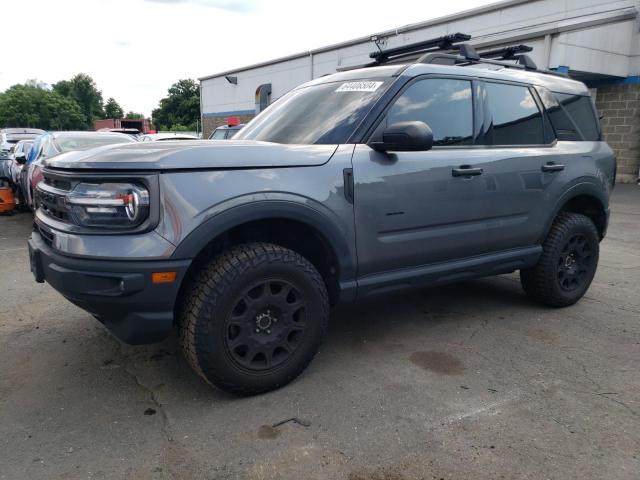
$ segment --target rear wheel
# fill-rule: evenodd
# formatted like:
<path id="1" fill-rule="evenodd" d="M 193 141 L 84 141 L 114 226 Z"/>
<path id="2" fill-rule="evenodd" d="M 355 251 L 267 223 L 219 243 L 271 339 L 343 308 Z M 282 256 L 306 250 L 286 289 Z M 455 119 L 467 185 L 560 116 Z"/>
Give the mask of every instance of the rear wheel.
<path id="1" fill-rule="evenodd" d="M 276 389 L 290 382 L 302 372 L 317 352 L 327 326 L 329 306 L 326 288 L 320 275 L 311 263 L 297 253 L 279 246 L 265 243 L 255 243 L 238 246 L 217 257 L 201 271 L 185 299 L 181 315 L 181 344 L 186 358 L 197 373 L 210 383 L 233 394 L 250 395 Z"/>
<path id="2" fill-rule="evenodd" d="M 543 245 L 543 252 L 537 264 L 533 268 L 521 270 L 520 274 L 522 286 L 527 294 L 534 299 L 540 302 L 553 307 L 562 307 L 574 304 L 585 294 L 591 283 L 596 272 L 599 255 L 599 238 L 597 230 L 592 220 L 581 214 L 562 212 L 557 217 Z"/>

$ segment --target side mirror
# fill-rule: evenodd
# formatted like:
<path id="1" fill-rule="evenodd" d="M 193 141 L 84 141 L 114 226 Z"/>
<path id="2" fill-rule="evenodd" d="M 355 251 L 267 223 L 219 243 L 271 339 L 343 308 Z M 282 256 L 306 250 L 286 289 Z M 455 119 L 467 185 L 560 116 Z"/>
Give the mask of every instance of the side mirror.
<path id="1" fill-rule="evenodd" d="M 24 165 L 26 162 L 26 157 L 25 153 L 21 152 L 20 152 L 15 155 L 15 160 L 17 164 Z"/>
<path id="2" fill-rule="evenodd" d="M 423 122 L 419 121 L 406 121 L 392 124 L 383 131 L 382 138 L 382 142 L 373 142 L 368 145 L 378 152 L 397 151 L 425 151 L 430 150 L 433 146 L 433 133 L 429 126 Z"/>

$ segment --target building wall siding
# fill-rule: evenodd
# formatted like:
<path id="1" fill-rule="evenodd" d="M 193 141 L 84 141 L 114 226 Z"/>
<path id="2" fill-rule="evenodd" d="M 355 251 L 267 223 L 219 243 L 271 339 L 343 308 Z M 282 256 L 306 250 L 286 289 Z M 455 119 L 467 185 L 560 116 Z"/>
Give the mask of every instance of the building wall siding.
<path id="1" fill-rule="evenodd" d="M 601 122 L 604 139 L 616 153 L 618 165 L 617 174 L 617 181 L 624 183 L 634 183 L 638 181 L 640 166 L 640 85 L 633 84 L 629 85 L 613 85 L 597 87 L 596 106 L 599 113 L 603 116 Z"/>

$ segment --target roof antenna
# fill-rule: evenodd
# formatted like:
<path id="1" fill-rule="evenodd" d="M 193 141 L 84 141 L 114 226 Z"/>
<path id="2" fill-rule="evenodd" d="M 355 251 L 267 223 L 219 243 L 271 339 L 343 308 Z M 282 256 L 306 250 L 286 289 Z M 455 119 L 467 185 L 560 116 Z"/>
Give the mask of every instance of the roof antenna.
<path id="1" fill-rule="evenodd" d="M 375 35 L 370 38 L 370 41 L 374 42 L 380 53 L 381 52 L 382 52 L 381 46 L 384 42 L 385 41 L 378 36 L 379 35 Z"/>

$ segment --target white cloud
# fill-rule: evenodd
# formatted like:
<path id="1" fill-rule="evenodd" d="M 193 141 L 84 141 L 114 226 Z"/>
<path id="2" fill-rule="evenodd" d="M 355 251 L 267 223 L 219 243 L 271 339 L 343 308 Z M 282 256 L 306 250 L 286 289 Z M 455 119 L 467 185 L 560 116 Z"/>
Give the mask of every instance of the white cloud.
<path id="1" fill-rule="evenodd" d="M 255 2 L 251 1 L 235 0 L 145 0 L 151 2 L 169 4 L 185 4 L 189 3 L 205 7 L 220 8 L 218 9 L 240 12 L 246 12 L 255 9 Z"/>
<path id="2" fill-rule="evenodd" d="M 51 84 L 83 71 L 92 76 L 102 91 L 104 98 L 113 97 L 126 109 L 150 114 L 172 83 L 181 78 L 194 78 L 307 50 L 487 4 L 494 0 L 459 0 L 435 3 L 422 0 L 397 0 L 390 9 L 382 3 L 360 1 L 326 0 L 310 3 L 296 0 L 99 0 L 21 0 L 2 3 L 3 26 L 2 71 L 0 75 L 0 91 L 33 78 Z"/>

